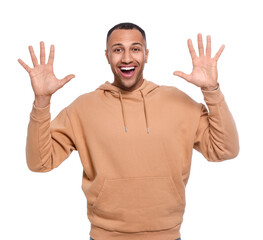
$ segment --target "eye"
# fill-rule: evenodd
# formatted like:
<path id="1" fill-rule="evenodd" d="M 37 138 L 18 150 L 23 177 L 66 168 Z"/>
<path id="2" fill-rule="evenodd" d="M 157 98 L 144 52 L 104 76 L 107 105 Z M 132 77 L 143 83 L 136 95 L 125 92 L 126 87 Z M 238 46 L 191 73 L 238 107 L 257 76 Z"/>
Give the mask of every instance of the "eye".
<path id="1" fill-rule="evenodd" d="M 117 48 L 113 50 L 113 51 L 118 53 L 122 51 L 122 49 L 121 48 Z"/>
<path id="2" fill-rule="evenodd" d="M 132 50 L 136 52 L 140 51 L 140 49 L 136 47 L 132 49 Z"/>

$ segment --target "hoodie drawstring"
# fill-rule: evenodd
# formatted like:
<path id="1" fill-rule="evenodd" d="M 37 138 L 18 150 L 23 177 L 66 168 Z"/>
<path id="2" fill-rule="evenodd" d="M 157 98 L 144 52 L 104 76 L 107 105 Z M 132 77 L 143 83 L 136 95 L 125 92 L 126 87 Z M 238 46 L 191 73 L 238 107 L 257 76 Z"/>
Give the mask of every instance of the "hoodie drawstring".
<path id="1" fill-rule="evenodd" d="M 140 91 L 143 98 L 144 108 L 145 117 L 147 130 L 147 133 L 149 133 L 148 121 L 147 117 L 146 104 L 145 98 L 141 89 Z"/>
<path id="2" fill-rule="evenodd" d="M 127 132 L 127 127 L 126 123 L 125 114 L 123 100 L 122 95 L 120 90 L 118 91 L 119 93 L 119 97 L 121 102 L 122 112 L 123 120 L 124 122 L 125 132 Z M 144 108 L 145 118 L 147 130 L 147 134 L 149 133 L 149 129 L 147 116 L 146 103 L 145 98 L 143 94 L 142 90 L 140 90 L 143 100 Z"/>
<path id="3" fill-rule="evenodd" d="M 121 100 L 122 114 L 124 123 L 125 131 L 126 133 L 127 131 L 127 129 L 125 116 L 124 112 L 123 101 L 120 89 L 118 92 L 119 92 L 120 102 Z"/>

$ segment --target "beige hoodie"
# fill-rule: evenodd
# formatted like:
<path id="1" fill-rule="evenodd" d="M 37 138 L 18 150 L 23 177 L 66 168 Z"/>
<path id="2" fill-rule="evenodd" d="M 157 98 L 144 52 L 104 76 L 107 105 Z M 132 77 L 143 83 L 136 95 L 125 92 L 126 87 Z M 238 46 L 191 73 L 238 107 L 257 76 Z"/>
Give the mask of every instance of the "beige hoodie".
<path id="1" fill-rule="evenodd" d="M 239 150 L 239 141 L 235 123 L 229 110 L 219 86 L 215 91 L 202 91 L 206 103 L 209 109 L 209 114 L 204 104 L 196 102 L 186 94 L 175 87 L 171 86 L 158 85 L 145 79 L 142 85 L 132 92 L 125 91 L 111 84 L 107 81 L 94 91 L 81 95 L 68 106 L 63 109 L 51 122 L 50 105 L 44 108 L 38 108 L 33 104 L 28 130 L 26 150 L 27 163 L 30 170 L 38 172 L 47 172 L 59 166 L 70 154 L 73 150 L 77 150 L 83 167 L 83 177 L 82 188 L 87 200 L 87 212 L 91 225 L 90 235 L 96 240 L 172 240 L 180 238 L 180 227 L 182 223 L 185 206 L 185 189 L 189 176 L 193 148 L 202 153 L 208 161 L 221 161 L 237 157 Z"/>

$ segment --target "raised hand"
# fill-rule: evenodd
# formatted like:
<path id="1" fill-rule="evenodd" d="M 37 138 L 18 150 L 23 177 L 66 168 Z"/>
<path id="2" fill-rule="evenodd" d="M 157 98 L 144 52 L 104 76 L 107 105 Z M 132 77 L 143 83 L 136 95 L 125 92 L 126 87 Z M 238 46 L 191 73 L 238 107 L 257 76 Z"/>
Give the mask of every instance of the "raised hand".
<path id="1" fill-rule="evenodd" d="M 206 55 L 204 55 L 204 50 L 202 36 L 199 32 L 198 37 L 198 41 L 199 57 L 197 56 L 192 43 L 191 39 L 187 40 L 189 50 L 192 60 L 193 65 L 193 69 L 191 74 L 186 74 L 180 71 L 175 71 L 173 74 L 180 77 L 193 84 L 199 87 L 203 90 L 211 90 L 215 89 L 218 85 L 217 79 L 218 75 L 217 68 L 217 62 L 220 56 L 223 51 L 225 46 L 223 44 L 213 58 L 211 58 L 211 37 L 207 35 Z"/>
<path id="2" fill-rule="evenodd" d="M 35 68 L 31 68 L 19 58 L 18 61 L 25 69 L 29 73 L 31 80 L 31 84 L 36 98 L 49 99 L 51 98 L 52 94 L 65 85 L 70 80 L 76 76 L 71 74 L 62 79 L 57 79 L 53 71 L 54 53 L 54 45 L 51 45 L 50 50 L 49 58 L 47 63 L 46 63 L 44 42 L 42 40 L 40 43 L 40 64 L 39 64 L 34 52 L 33 47 L 29 45 L 29 50 L 34 67 Z"/>

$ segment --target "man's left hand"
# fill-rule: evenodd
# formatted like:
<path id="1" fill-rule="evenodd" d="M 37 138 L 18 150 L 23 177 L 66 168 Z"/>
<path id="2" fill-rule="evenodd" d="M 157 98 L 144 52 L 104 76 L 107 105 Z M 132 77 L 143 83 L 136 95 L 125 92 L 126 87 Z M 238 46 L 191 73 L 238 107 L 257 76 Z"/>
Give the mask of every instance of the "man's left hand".
<path id="1" fill-rule="evenodd" d="M 207 35 L 206 55 L 204 55 L 204 50 L 202 36 L 199 32 L 198 36 L 198 41 L 199 57 L 197 56 L 193 46 L 191 38 L 187 40 L 189 50 L 192 60 L 193 65 L 193 69 L 191 74 L 186 74 L 180 71 L 175 71 L 173 74 L 180 77 L 193 84 L 199 87 L 203 90 L 213 90 L 217 88 L 218 84 L 217 79 L 218 75 L 217 70 L 217 62 L 220 56 L 223 51 L 225 46 L 223 44 L 213 58 L 211 58 L 211 37 Z"/>

